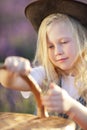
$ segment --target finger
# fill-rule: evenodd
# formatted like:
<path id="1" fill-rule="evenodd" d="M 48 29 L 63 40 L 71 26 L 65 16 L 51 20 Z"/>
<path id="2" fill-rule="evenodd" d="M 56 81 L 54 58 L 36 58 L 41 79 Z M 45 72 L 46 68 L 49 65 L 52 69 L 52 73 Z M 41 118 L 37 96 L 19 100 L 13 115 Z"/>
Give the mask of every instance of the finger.
<path id="1" fill-rule="evenodd" d="M 18 66 L 18 72 L 20 72 L 22 74 L 28 74 L 29 73 L 31 69 L 29 64 L 22 62 L 21 63 L 19 68 Z"/>
<path id="2" fill-rule="evenodd" d="M 49 86 L 49 91 L 48 89 L 47 95 L 52 96 L 57 96 L 55 95 L 60 96 L 62 91 L 60 87 L 53 83 L 52 82 Z"/>
<path id="3" fill-rule="evenodd" d="M 62 107 L 46 107 L 46 110 L 49 112 L 53 112 L 62 113 L 64 111 L 60 108 Z"/>
<path id="4" fill-rule="evenodd" d="M 7 69 L 11 69 L 11 67 L 13 63 L 12 59 L 10 58 L 12 57 L 7 57 L 5 60 L 4 65 L 5 65 Z"/>
<path id="5" fill-rule="evenodd" d="M 9 57 L 5 60 L 5 64 L 7 68 L 8 69 L 12 71 L 16 71 L 14 70 L 18 69 L 19 62 L 18 62 L 17 58 L 12 56 L 13 57 Z"/>
<path id="6" fill-rule="evenodd" d="M 24 74 L 28 74 L 31 68 L 30 69 L 30 64 L 29 60 L 21 57 L 13 56 L 9 56 L 11 57 L 6 58 L 5 62 L 5 66 L 10 70 L 14 72 L 18 72 Z"/>
<path id="7" fill-rule="evenodd" d="M 21 73 L 28 74 L 30 72 L 31 68 L 29 60 L 28 60 L 24 58 L 20 58 L 18 62 L 21 63 L 19 68 L 18 69 L 19 72 Z"/>
<path id="8" fill-rule="evenodd" d="M 59 102 L 53 101 L 55 102 L 45 102 L 44 106 L 45 106 L 46 109 L 50 112 L 50 111 L 55 112 L 62 112 L 63 111 L 60 100 Z"/>
<path id="9" fill-rule="evenodd" d="M 62 88 L 59 88 L 61 87 L 56 84 L 52 82 L 49 86 L 49 90 L 50 90 L 54 92 L 61 93 L 62 92 Z"/>

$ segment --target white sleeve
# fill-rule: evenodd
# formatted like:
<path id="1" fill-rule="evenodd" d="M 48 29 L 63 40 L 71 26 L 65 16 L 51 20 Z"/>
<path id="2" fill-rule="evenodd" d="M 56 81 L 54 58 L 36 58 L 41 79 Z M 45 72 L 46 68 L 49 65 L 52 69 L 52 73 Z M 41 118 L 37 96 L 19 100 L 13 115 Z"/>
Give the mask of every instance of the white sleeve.
<path id="1" fill-rule="evenodd" d="M 32 67 L 32 71 L 28 74 L 30 75 L 34 78 L 36 82 L 40 85 L 42 84 L 43 79 L 45 79 L 45 71 L 43 67 L 41 66 L 33 68 Z M 21 91 L 22 96 L 25 98 L 29 98 L 32 92 L 28 91 L 30 92 Z"/>
<path id="2" fill-rule="evenodd" d="M 36 82 L 40 85 L 42 84 L 43 79 L 45 79 L 45 71 L 43 67 L 41 66 L 33 68 L 31 72 L 30 71 L 30 75 L 34 78 Z"/>

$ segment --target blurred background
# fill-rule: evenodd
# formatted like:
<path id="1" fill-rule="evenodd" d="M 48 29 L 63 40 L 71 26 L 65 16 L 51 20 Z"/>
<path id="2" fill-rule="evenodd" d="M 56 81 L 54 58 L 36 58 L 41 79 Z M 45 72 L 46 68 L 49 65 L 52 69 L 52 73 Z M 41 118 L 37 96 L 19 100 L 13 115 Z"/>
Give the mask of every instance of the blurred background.
<path id="1" fill-rule="evenodd" d="M 27 58 L 32 62 L 33 59 L 35 54 L 36 44 L 37 35 L 29 21 L 25 16 L 24 11 L 25 7 L 32 1 L 35 1 L 33 0 L 0 0 L 0 63 L 3 63 L 6 57 L 15 55 L 16 56 L 21 56 Z M 20 112 L 27 113 L 34 113 L 35 111 L 35 101 L 32 95 L 31 94 L 30 98 L 24 99 L 21 94 L 20 92 L 14 90 L 7 89 L 5 88 L 0 85 L 0 111 Z"/>

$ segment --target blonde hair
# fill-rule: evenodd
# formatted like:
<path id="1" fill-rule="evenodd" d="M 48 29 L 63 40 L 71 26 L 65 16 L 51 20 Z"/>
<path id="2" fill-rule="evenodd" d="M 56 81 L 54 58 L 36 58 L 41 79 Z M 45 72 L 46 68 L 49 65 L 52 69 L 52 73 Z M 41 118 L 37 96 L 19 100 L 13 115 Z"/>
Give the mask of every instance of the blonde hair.
<path id="1" fill-rule="evenodd" d="M 59 21 L 67 23 L 68 21 L 68 26 L 70 25 L 71 28 L 73 33 L 74 33 L 79 50 L 78 55 L 79 55 L 74 67 L 73 68 L 76 73 L 77 71 L 76 81 L 75 79 L 75 84 L 79 91 L 80 95 L 87 95 L 83 93 L 87 90 L 87 31 L 83 25 L 82 25 L 76 20 L 66 15 L 60 14 L 53 14 L 47 17 L 43 20 L 39 29 L 38 36 L 37 45 L 37 49 L 35 58 L 34 63 L 38 63 L 39 66 L 39 64 L 43 66 L 44 66 L 47 76 L 47 79 L 50 83 L 50 81 L 54 81 L 57 84 L 60 79 L 61 75 L 64 75 L 64 71 L 60 70 L 60 69 L 55 67 L 50 61 L 48 57 L 47 42 L 47 27 L 52 23 L 55 21 Z M 79 82 L 81 81 L 80 87 L 78 87 L 78 80 Z"/>

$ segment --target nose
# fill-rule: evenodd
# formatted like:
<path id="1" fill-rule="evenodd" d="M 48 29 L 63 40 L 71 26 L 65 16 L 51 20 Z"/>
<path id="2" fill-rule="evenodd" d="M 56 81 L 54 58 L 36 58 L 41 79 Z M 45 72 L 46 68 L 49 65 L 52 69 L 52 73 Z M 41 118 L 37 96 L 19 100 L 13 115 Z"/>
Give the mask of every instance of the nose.
<path id="1" fill-rule="evenodd" d="M 61 55 L 63 52 L 62 46 L 60 44 L 56 46 L 55 49 L 55 55 Z"/>

